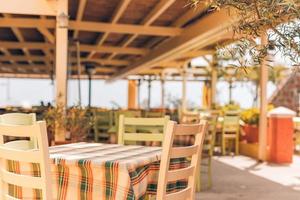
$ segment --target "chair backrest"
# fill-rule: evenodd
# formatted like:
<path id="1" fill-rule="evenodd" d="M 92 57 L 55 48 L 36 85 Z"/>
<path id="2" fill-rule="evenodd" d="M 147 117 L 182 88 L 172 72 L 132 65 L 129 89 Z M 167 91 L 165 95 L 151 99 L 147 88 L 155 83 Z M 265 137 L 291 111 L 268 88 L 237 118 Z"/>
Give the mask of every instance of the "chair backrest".
<path id="1" fill-rule="evenodd" d="M 182 111 L 181 117 L 180 119 L 180 123 L 185 124 L 192 124 L 199 123 L 200 121 L 200 114 L 198 112 L 194 112 Z"/>
<path id="2" fill-rule="evenodd" d="M 36 123 L 36 114 L 34 113 L 27 114 L 25 113 L 9 113 L 1 115 L 0 116 L 0 122 L 1 124 L 12 125 L 20 126 L 23 125 L 34 125 L 32 124 Z M 37 144 L 37 142 L 35 138 L 30 137 L 30 142 L 28 143 L 27 141 L 21 140 L 14 142 L 15 143 L 11 145 L 13 145 L 16 147 L 18 146 L 22 148 L 24 148 L 27 146 L 29 147 L 27 148 L 32 148 L 36 146 Z"/>
<path id="3" fill-rule="evenodd" d="M 4 124 L 17 125 L 31 125 L 35 123 L 36 121 L 36 114 L 34 113 L 27 114 L 23 113 L 10 113 L 6 114 L 0 115 L 0 123 Z"/>
<path id="4" fill-rule="evenodd" d="M 167 124 L 169 120 L 169 116 L 166 116 L 162 118 L 143 118 L 125 117 L 124 115 L 120 115 L 119 119 L 118 136 L 118 144 L 124 144 L 128 141 L 129 142 L 160 142 L 162 143 L 164 139 L 164 135 L 166 130 Z M 137 133 L 138 128 L 139 129 L 141 130 L 145 129 L 147 133 L 144 132 L 144 131 Z M 129 127 L 130 131 L 127 131 Z M 131 129 L 134 128 L 134 130 Z"/>
<path id="5" fill-rule="evenodd" d="M 114 124 L 118 129 L 119 119 L 120 115 L 124 115 L 126 117 L 141 117 L 141 111 L 136 111 L 132 110 L 134 111 L 118 110 L 120 111 L 116 111 L 114 114 Z"/>
<path id="6" fill-rule="evenodd" d="M 171 121 L 168 123 L 167 130 L 164 141 L 159 173 L 157 195 L 157 200 L 187 200 L 185 199 L 193 200 L 195 197 L 195 180 L 197 171 L 200 164 L 200 161 L 204 138 L 207 130 L 207 122 L 204 120 L 197 124 L 190 125 L 182 124 L 177 125 L 175 122 Z M 190 166 L 181 169 L 175 170 L 169 170 L 170 159 L 177 158 L 186 158 L 191 156 Z M 184 136 L 187 135 L 192 135 L 195 137 L 195 141 L 193 145 L 189 146 L 181 147 L 173 147 L 174 137 L 177 136 Z M 185 179 L 188 181 L 187 186 L 185 189 L 169 194 L 166 193 L 167 186 L 168 182 L 171 182 Z"/>
<path id="7" fill-rule="evenodd" d="M 213 154 L 215 143 L 216 133 L 217 129 L 218 115 L 217 113 L 209 113 L 211 114 L 202 118 L 208 122 L 208 128 L 207 133 L 205 137 L 203 148 L 203 153 L 209 155 L 209 156 L 213 156 Z"/>
<path id="8" fill-rule="evenodd" d="M 93 111 L 94 121 L 94 127 L 96 128 L 100 128 L 104 127 L 108 128 L 112 126 L 113 124 L 113 112 L 111 111 L 99 111 L 95 110 Z"/>
<path id="9" fill-rule="evenodd" d="M 238 132 L 240 127 L 240 116 L 238 112 L 229 112 L 225 113 L 223 121 L 223 132 Z"/>
<path id="10" fill-rule="evenodd" d="M 52 185 L 50 173 L 50 166 L 48 148 L 48 142 L 46 126 L 46 122 L 38 122 L 31 125 L 8 125 L 0 124 L 0 153 L 1 163 L 0 167 L 2 196 L 1 199 L 5 200 L 16 199 L 10 196 L 8 188 L 8 185 L 18 186 L 23 188 L 27 188 L 38 189 L 42 191 L 42 196 L 44 200 L 51 200 L 52 196 L 51 189 Z M 5 144 L 3 140 L 4 136 L 19 137 L 33 137 L 37 139 L 38 144 L 38 148 L 28 150 L 22 150 L 18 148 L 14 148 Z M 22 174 L 22 175 L 16 173 L 10 172 L 8 164 L 11 161 L 20 162 L 35 163 L 39 165 L 40 171 L 40 177 L 31 176 Z"/>

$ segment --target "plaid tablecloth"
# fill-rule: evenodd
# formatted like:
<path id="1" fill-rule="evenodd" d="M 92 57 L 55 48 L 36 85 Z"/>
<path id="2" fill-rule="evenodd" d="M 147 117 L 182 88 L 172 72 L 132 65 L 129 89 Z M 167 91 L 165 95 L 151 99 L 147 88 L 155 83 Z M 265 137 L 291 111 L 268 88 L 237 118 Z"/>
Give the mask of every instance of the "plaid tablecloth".
<path id="1" fill-rule="evenodd" d="M 156 190 L 159 170 L 159 162 L 162 148 L 156 147 L 126 146 L 111 144 L 87 143 L 77 143 L 52 147 L 49 149 L 52 166 L 51 165 L 54 198 L 61 200 L 121 200 L 126 199 L 130 200 L 143 199 L 149 194 L 155 194 Z M 35 176 L 39 176 L 39 167 L 35 164 L 10 162 L 9 167 L 12 172 L 24 174 L 30 174 Z M 10 186 L 10 191 L 16 198 L 25 199 L 40 199 L 41 194 L 39 190 L 32 190 Z M 168 184 L 168 191 L 175 191 L 186 187 L 186 181 L 182 180 Z M 185 167 L 189 164 L 183 159 L 172 160 L 170 167 L 174 169 Z"/>

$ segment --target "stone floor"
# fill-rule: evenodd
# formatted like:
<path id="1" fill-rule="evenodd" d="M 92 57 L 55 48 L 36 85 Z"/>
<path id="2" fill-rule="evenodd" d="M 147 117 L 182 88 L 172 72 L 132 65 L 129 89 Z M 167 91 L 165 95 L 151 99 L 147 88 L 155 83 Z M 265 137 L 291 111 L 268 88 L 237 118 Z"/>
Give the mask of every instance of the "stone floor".
<path id="1" fill-rule="evenodd" d="M 300 200 L 300 157 L 295 157 L 293 165 L 275 165 L 263 163 L 258 163 L 254 160 L 247 157 L 239 156 L 237 157 L 216 157 L 213 162 L 213 188 L 210 190 L 202 192 L 197 194 L 197 200 L 272 200 Z"/>

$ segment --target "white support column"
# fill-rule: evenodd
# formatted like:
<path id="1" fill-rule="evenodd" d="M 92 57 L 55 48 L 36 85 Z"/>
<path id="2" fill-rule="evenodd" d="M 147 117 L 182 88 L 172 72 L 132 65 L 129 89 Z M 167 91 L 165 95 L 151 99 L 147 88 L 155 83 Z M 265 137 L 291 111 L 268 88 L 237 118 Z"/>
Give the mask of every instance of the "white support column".
<path id="1" fill-rule="evenodd" d="M 57 3 L 58 4 L 57 11 L 56 34 L 56 90 L 56 105 L 58 106 L 66 107 L 67 105 L 67 66 L 68 44 L 68 0 L 58 0 Z M 65 141 L 65 130 L 56 129 L 55 137 L 55 141 Z"/>
<path id="2" fill-rule="evenodd" d="M 68 48 L 68 34 L 67 21 L 66 17 L 68 16 L 68 0 L 58 0 L 57 13 L 56 34 L 56 105 L 66 106 L 67 102 L 67 59 L 68 51 L 67 46 Z"/>
<path id="3" fill-rule="evenodd" d="M 187 107 L 186 92 L 187 82 L 187 78 L 186 65 L 184 65 L 182 71 L 182 103 L 181 107 L 182 111 L 185 111 Z"/>
<path id="4" fill-rule="evenodd" d="M 161 77 L 161 109 L 164 109 L 165 107 L 165 79 L 163 75 Z"/>
<path id="5" fill-rule="evenodd" d="M 260 110 L 259 131 L 259 159 L 264 162 L 267 158 L 267 108 L 268 104 L 267 97 L 267 93 L 268 73 L 267 58 L 265 58 L 262 63 L 261 65 L 260 72 Z M 262 45 L 266 45 L 268 41 L 267 38 L 267 33 L 264 33 L 261 37 L 261 41 Z"/>

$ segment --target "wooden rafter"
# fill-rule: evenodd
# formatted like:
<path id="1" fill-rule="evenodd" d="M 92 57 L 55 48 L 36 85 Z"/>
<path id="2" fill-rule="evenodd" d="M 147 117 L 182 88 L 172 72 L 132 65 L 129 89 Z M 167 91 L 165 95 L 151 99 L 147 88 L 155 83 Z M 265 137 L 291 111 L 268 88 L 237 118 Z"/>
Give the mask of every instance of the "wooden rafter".
<path id="1" fill-rule="evenodd" d="M 85 45 L 84 45 L 81 45 L 81 51 L 84 52 L 88 52 L 95 51 L 105 53 L 112 53 L 117 52 L 115 53 L 125 54 L 142 55 L 146 54 L 150 51 L 149 50 L 144 48 L 136 48 L 130 47 L 124 48 L 120 47 L 106 46 Z M 36 42 L 12 42 L 0 41 L 0 46 L 4 48 L 11 49 L 20 49 L 24 48 L 31 49 L 37 49 L 44 50 L 49 49 L 53 49 L 56 47 L 53 45 L 48 43 Z M 76 51 L 76 47 L 70 47 L 71 52 L 72 51 Z"/>
<path id="2" fill-rule="evenodd" d="M 150 68 L 156 64 L 159 63 L 177 58 L 178 56 L 196 48 L 202 48 L 208 45 L 216 39 L 229 31 L 229 26 L 236 21 L 235 17 L 230 15 L 228 10 L 222 10 L 207 16 L 203 19 L 191 26 L 185 29 L 182 35 L 173 39 L 167 41 L 157 47 L 155 51 L 152 51 L 139 60 L 123 70 L 115 74 L 110 80 L 113 80 L 121 78 L 144 69 Z"/>
<path id="3" fill-rule="evenodd" d="M 146 16 L 142 22 L 142 25 L 146 27 L 147 27 L 153 23 L 165 10 L 175 2 L 175 0 L 161 0 L 150 13 Z M 122 45 L 124 47 L 128 46 L 138 35 L 139 34 L 134 34 L 128 38 Z M 110 55 L 109 59 L 111 59 L 117 54 L 113 54 L 111 55 Z"/>
<path id="4" fill-rule="evenodd" d="M 56 11 L 57 1 L 53 0 L 8 0 L 10 1 L 4 0 L 0 0 L 0 13 L 15 14 L 19 14 L 40 15 L 47 15 L 54 16 L 56 15 Z"/>
<path id="5" fill-rule="evenodd" d="M 111 21 L 112 24 L 116 24 L 117 22 L 121 17 L 123 13 L 131 1 L 132 0 L 121 0 L 121 1 L 118 6 L 114 14 L 113 13 L 113 17 Z M 96 44 L 100 46 L 102 45 L 107 38 L 109 34 L 109 32 L 105 32 L 102 36 L 98 37 Z M 91 58 L 96 52 L 94 51 L 89 54 L 88 58 Z"/>
<path id="6" fill-rule="evenodd" d="M 99 22 L 78 21 L 69 21 L 69 30 L 77 30 L 95 32 L 110 32 L 114 33 L 133 34 L 147 35 L 160 36 L 179 36 L 183 31 L 179 28 L 170 27 L 154 26 L 130 25 L 132 24 L 115 24 Z M 0 18 L 0 27 L 5 27 L 28 28 L 55 28 L 55 24 L 56 24 L 55 20 L 51 19 L 40 19 L 10 18 Z"/>

